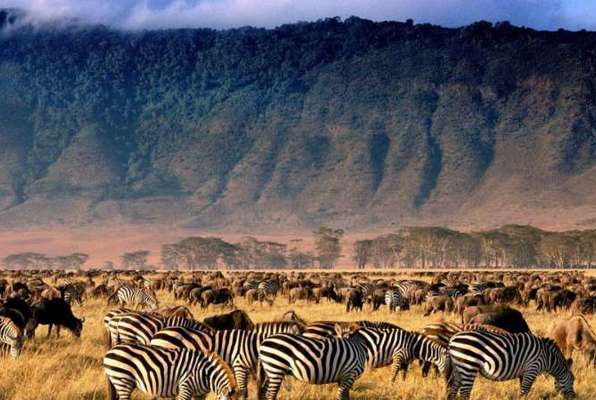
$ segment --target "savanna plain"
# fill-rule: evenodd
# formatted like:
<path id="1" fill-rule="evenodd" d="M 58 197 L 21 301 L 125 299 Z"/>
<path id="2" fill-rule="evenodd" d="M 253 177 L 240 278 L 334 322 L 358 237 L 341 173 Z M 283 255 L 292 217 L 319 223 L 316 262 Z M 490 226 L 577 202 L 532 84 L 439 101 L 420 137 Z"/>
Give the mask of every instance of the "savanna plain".
<path id="1" fill-rule="evenodd" d="M 86 318 L 82 335 L 78 340 L 63 329 L 60 338 L 46 338 L 47 326 L 38 327 L 35 339 L 26 342 L 24 350 L 18 359 L 4 358 L 0 360 L 0 400 L 73 400 L 77 399 L 94 400 L 106 399 L 106 381 L 102 366 L 102 361 L 106 346 L 102 319 L 106 312 L 114 307 L 107 305 L 105 299 L 88 299 L 80 306 L 73 306 L 74 315 Z M 422 306 L 414 305 L 407 311 L 391 313 L 384 309 L 372 312 L 367 305 L 362 312 L 345 313 L 345 305 L 321 300 L 320 304 L 298 302 L 290 305 L 285 297 L 278 297 L 272 305 L 247 304 L 243 298 L 235 299 L 235 306 L 248 312 L 254 323 L 279 319 L 285 311 L 292 310 L 307 321 L 326 320 L 359 320 L 388 321 L 410 330 L 420 330 L 427 324 L 441 319 L 458 322 L 458 317 L 454 314 L 423 316 Z M 418 363 L 413 363 L 404 382 L 400 376 L 394 384 L 390 383 L 390 367 L 366 371 L 354 385 L 351 394 L 351 399 L 445 399 L 445 383 L 443 377 L 437 377 L 432 374 L 423 379 Z M 336 385 L 308 385 L 286 376 L 278 399 L 323 400 L 334 399 L 336 395 Z M 519 385 L 517 380 L 505 382 L 493 382 L 478 377 L 472 395 L 473 399 L 497 400 L 514 399 L 519 397 Z M 576 355 L 574 360 L 575 388 L 579 400 L 596 400 L 596 368 L 588 367 L 582 358 Z M 534 333 L 545 336 L 552 321 L 567 315 L 567 312 L 553 313 L 536 311 L 532 302 L 528 308 L 520 308 Z M 558 398 L 554 389 L 554 379 L 543 375 L 536 380 L 528 399 Z M 205 310 L 193 305 L 190 309 L 196 320 L 230 310 L 212 306 Z M 158 291 L 160 306 L 187 305 L 182 301 L 176 301 L 171 293 Z M 133 399 L 150 399 L 137 389 L 133 395 Z M 249 398 L 256 398 L 256 389 L 253 381 L 250 386 Z M 588 316 L 588 320 L 592 326 L 596 326 L 596 318 Z"/>

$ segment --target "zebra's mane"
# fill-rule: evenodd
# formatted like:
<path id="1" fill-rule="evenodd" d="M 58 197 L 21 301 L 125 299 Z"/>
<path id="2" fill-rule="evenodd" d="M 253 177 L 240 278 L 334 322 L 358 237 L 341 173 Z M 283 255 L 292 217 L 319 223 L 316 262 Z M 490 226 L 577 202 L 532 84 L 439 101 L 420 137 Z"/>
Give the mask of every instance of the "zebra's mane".
<path id="1" fill-rule="evenodd" d="M 224 371 L 227 377 L 230 382 L 232 390 L 235 391 L 237 390 L 237 383 L 232 369 L 231 368 L 223 359 L 218 353 L 214 352 L 210 352 L 209 354 L 209 358 L 216 362 Z"/>
<path id="2" fill-rule="evenodd" d="M 507 334 L 511 334 L 511 332 L 493 325 L 485 324 L 467 324 L 462 326 L 462 331 L 478 330 L 487 332 L 491 333 L 504 335 Z"/>

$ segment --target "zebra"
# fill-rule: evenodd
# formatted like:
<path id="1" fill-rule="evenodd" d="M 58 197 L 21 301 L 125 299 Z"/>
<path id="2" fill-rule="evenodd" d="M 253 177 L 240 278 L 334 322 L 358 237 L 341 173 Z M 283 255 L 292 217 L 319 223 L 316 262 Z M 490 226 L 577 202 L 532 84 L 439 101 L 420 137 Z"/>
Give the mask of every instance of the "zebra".
<path id="1" fill-rule="evenodd" d="M 264 281 L 259 283 L 257 287 L 258 291 L 259 290 L 263 292 L 265 296 L 269 296 L 274 297 L 276 296 L 280 286 L 278 280 L 272 279 L 270 280 Z"/>
<path id="2" fill-rule="evenodd" d="M 338 325 L 337 334 L 344 334 L 355 329 L 368 328 L 362 331 L 367 340 L 366 344 L 369 352 L 369 363 L 371 368 L 377 368 L 392 365 L 391 382 L 395 382 L 400 369 L 405 380 L 409 365 L 414 358 L 430 365 L 435 365 L 438 371 L 445 372 L 447 362 L 447 347 L 439 344 L 419 333 L 405 330 L 393 324 L 382 322 L 359 321 L 346 327 Z"/>
<path id="3" fill-rule="evenodd" d="M 385 296 L 385 302 L 390 312 L 394 312 L 398 308 L 401 310 L 409 310 L 409 302 L 406 296 L 398 289 L 394 288 L 395 289 L 390 289 L 386 291 Z"/>
<path id="4" fill-rule="evenodd" d="M 349 391 L 355 381 L 362 375 L 369 357 L 366 345 L 366 339 L 363 335 L 365 328 L 352 331 L 344 337 L 333 337 L 322 339 L 310 338 L 298 335 L 286 334 L 275 335 L 264 340 L 259 349 L 259 390 L 261 397 L 264 391 L 266 400 L 275 400 L 279 391 L 285 375 L 291 375 L 299 380 L 313 384 L 338 383 L 338 400 L 349 400 Z"/>
<path id="5" fill-rule="evenodd" d="M 317 321 L 307 324 L 302 334 L 303 336 L 311 338 L 319 338 L 319 339 L 336 336 L 340 336 L 348 332 L 350 328 L 357 327 L 361 327 L 383 329 L 399 328 L 398 326 L 390 323 L 363 320 L 359 321 L 350 322 L 342 321 Z"/>
<path id="6" fill-rule="evenodd" d="M 149 344 L 152 336 L 160 330 L 166 327 L 173 327 L 177 326 L 193 328 L 197 330 L 210 331 L 211 329 L 202 323 L 195 320 L 177 316 L 164 318 L 159 315 L 135 312 L 126 312 L 122 313 L 118 313 L 110 318 L 107 325 L 108 335 L 108 346 L 110 347 L 119 344 L 133 343 L 144 344 Z"/>
<path id="7" fill-rule="evenodd" d="M 483 377 L 493 380 L 502 381 L 519 378 L 521 396 L 525 397 L 529 392 L 537 376 L 542 373 L 547 373 L 555 377 L 555 387 L 558 392 L 562 392 L 567 400 L 576 397 L 573 389 L 574 377 L 571 369 L 572 359 L 566 360 L 557 345 L 552 339 L 539 337 L 527 332 L 523 333 L 497 333 L 493 331 L 478 329 L 479 330 L 463 331 L 454 335 L 449 342 L 449 353 L 451 361 L 447 392 L 449 400 L 456 399 L 459 391 L 463 400 L 469 399 L 476 376 L 480 373 Z"/>
<path id="8" fill-rule="evenodd" d="M 158 301 L 154 295 L 145 289 L 126 286 L 121 286 L 108 301 L 109 302 L 115 300 L 120 304 L 124 306 L 131 306 L 137 309 L 141 307 L 147 307 L 150 309 L 157 309 L 158 305 Z"/>
<path id="9" fill-rule="evenodd" d="M 150 395 L 158 397 L 174 397 L 178 400 L 191 400 L 195 398 L 204 399 L 209 392 L 214 392 L 220 400 L 234 399 L 237 388 L 233 374 L 228 365 L 215 353 L 206 354 L 201 352 L 185 349 L 166 349 L 140 345 L 117 345 L 104 355 L 103 365 L 108 381 L 108 399 L 113 400 L 130 400 L 132 391 L 137 387 L 142 391 Z"/>
<path id="10" fill-rule="evenodd" d="M 163 329 L 155 334 L 150 341 L 151 346 L 166 348 L 184 348 L 216 353 L 233 368 L 238 387 L 238 398 L 246 398 L 247 392 L 248 376 L 252 373 L 256 372 L 259 346 L 266 338 L 279 333 L 288 333 L 299 334 L 304 327 L 294 322 L 281 321 L 257 324 L 253 330 L 228 330 L 207 332 L 181 327 L 171 327 Z"/>
<path id="11" fill-rule="evenodd" d="M 22 330 L 8 317 L 2 317 L 0 319 L 0 349 L 2 353 L 9 353 L 11 357 L 16 359 L 22 351 L 24 340 L 24 335 Z"/>

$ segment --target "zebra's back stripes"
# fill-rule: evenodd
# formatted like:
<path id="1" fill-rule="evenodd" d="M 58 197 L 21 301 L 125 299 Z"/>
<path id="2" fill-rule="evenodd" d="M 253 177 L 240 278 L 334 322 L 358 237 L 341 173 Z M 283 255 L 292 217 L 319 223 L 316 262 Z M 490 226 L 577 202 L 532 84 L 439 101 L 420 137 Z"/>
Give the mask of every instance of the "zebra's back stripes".
<path id="1" fill-rule="evenodd" d="M 108 378 L 109 400 L 130 400 L 132 391 L 137 388 L 150 395 L 160 397 L 174 397 L 178 400 L 190 400 L 195 397 L 202 397 L 210 392 L 214 392 L 221 399 L 232 399 L 236 391 L 236 385 L 233 375 L 228 367 L 219 356 L 213 353 L 208 355 L 198 351 L 183 349 L 166 349 L 140 345 L 118 345 L 107 352 L 103 362 L 104 370 Z"/>

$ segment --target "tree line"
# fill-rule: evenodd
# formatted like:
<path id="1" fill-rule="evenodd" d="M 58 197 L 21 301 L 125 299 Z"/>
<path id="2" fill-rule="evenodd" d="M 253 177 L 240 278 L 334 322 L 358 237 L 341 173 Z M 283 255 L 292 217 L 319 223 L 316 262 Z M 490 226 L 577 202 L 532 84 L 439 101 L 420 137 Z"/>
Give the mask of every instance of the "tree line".
<path id="1" fill-rule="evenodd" d="M 396 232 L 378 236 L 374 238 L 356 241 L 353 246 L 353 261 L 359 269 L 371 266 L 378 268 L 458 268 L 462 267 L 477 268 L 499 268 L 503 267 L 526 268 L 540 267 L 547 268 L 590 268 L 596 265 L 596 230 L 553 232 L 544 231 L 531 226 L 507 225 L 495 230 L 466 233 L 439 227 L 413 227 L 400 229 Z"/>
<path id="2" fill-rule="evenodd" d="M 467 233 L 440 227 L 405 227 L 390 233 L 355 241 L 351 253 L 351 259 L 357 268 L 418 268 L 422 269 L 443 268 L 590 268 L 596 266 L 596 230 L 549 232 L 531 226 L 507 225 L 495 230 Z M 177 270 L 232 269 L 278 269 L 335 268 L 344 254 L 344 230 L 324 226 L 313 232 L 314 249 L 306 250 L 302 239 L 295 239 L 286 244 L 273 241 L 261 241 L 250 235 L 234 244 L 217 237 L 194 236 L 162 245 L 160 265 L 148 264 L 149 250 L 136 250 L 121 254 L 119 266 L 109 260 L 100 266 L 92 266 L 107 269 L 144 270 L 160 269 Z M 3 260 L 3 268 L 32 270 L 47 269 L 81 269 L 89 257 L 86 253 L 77 253 L 55 257 L 33 252 L 8 255 Z"/>

